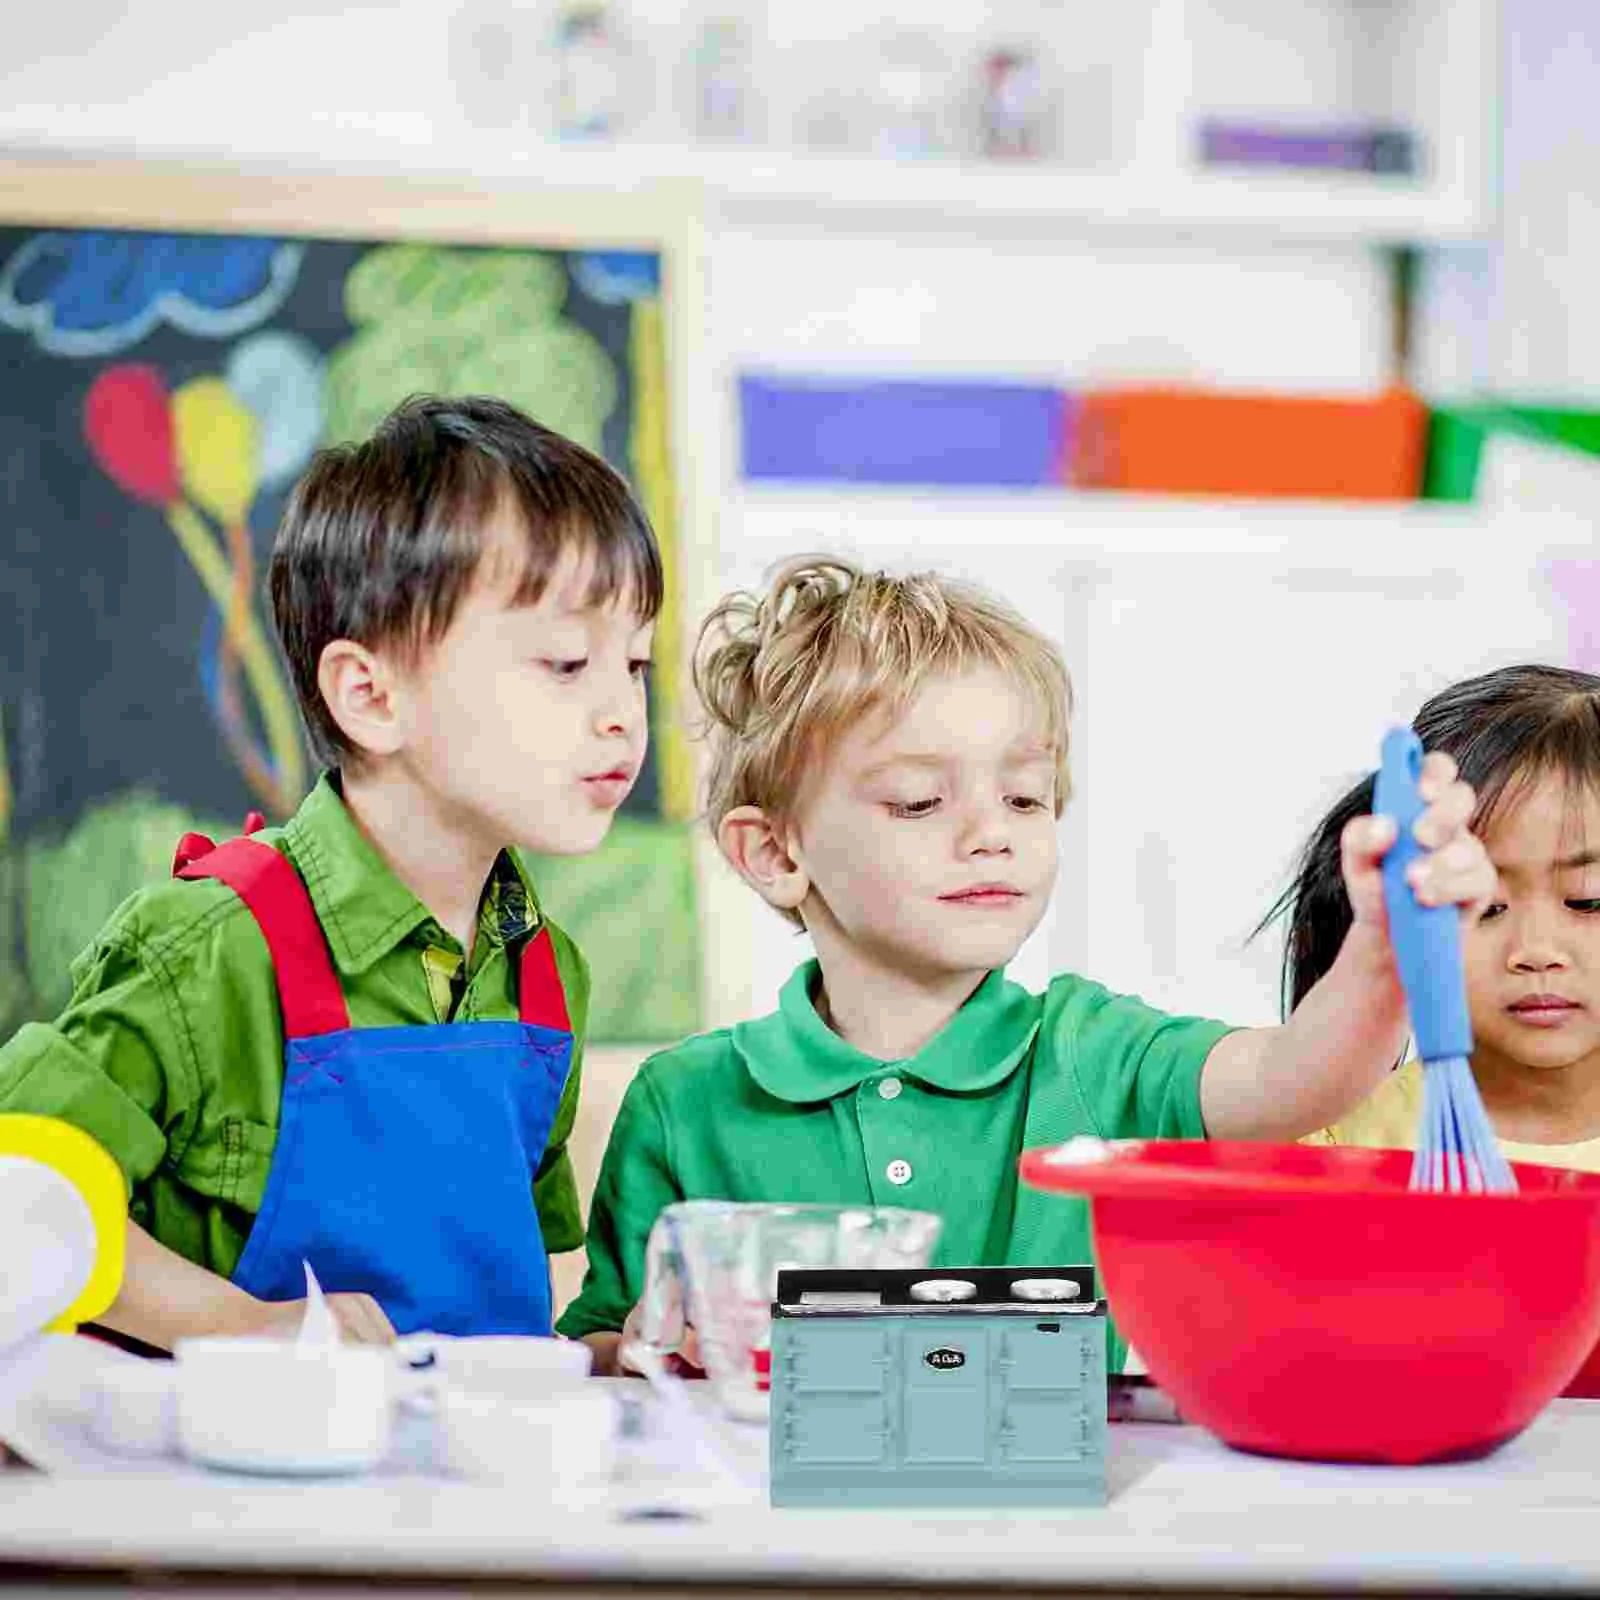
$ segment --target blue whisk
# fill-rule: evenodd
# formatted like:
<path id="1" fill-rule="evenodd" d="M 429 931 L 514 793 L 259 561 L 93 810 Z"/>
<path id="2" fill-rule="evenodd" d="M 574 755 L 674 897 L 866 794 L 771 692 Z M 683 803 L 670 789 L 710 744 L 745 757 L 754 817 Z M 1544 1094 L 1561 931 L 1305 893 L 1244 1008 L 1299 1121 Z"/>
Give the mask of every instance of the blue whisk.
<path id="1" fill-rule="evenodd" d="M 1427 907 L 1418 902 L 1404 873 L 1422 851 L 1411 830 L 1425 808 L 1417 789 L 1423 757 L 1422 745 L 1411 728 L 1399 728 L 1386 735 L 1375 789 L 1374 812 L 1395 819 L 1399 835 L 1384 859 L 1383 873 L 1390 937 L 1408 1007 L 1414 1039 L 1423 1064 L 1424 1109 L 1409 1186 L 1431 1191 L 1511 1192 L 1517 1189 L 1515 1177 L 1500 1151 L 1469 1065 L 1473 1044 L 1460 949 L 1459 912 L 1454 905 Z"/>

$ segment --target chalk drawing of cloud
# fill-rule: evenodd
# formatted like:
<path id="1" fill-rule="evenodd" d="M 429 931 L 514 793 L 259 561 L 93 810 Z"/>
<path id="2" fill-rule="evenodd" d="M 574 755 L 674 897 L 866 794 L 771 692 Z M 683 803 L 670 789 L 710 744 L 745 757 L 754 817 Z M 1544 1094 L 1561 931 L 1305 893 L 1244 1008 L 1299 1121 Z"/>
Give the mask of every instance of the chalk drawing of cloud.
<path id="1" fill-rule="evenodd" d="M 573 276 L 590 297 L 603 304 L 621 304 L 654 297 L 660 293 L 660 266 L 658 256 L 634 252 L 591 252 L 578 255 L 572 262 Z"/>
<path id="2" fill-rule="evenodd" d="M 303 253 L 302 244 L 262 238 L 221 238 L 84 231 L 35 234 L 16 250 L 0 273 L 0 323 L 31 335 L 43 350 L 62 355 L 101 356 L 129 349 L 163 323 L 198 336 L 225 340 L 255 327 L 277 311 L 294 285 Z"/>

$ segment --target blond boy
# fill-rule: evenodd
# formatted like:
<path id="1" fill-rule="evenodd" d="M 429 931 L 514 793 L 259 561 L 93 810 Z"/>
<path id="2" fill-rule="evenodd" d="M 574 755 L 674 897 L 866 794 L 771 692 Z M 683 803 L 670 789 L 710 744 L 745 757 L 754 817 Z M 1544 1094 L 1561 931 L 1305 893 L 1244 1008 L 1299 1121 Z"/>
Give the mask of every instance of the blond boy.
<path id="1" fill-rule="evenodd" d="M 1403 1041 L 1405 1012 L 1383 918 L 1380 864 L 1393 824 L 1363 816 L 1344 835 L 1343 870 L 1356 918 L 1334 967 L 1285 1026 L 1252 1030 L 1162 1013 L 1074 974 L 1060 974 L 1038 995 L 1006 980 L 1003 969 L 1039 921 L 1057 881 L 1057 821 L 1068 798 L 1069 679 L 1053 646 L 994 598 L 933 576 L 890 577 L 831 560 L 800 560 L 779 572 L 765 597 L 731 596 L 704 628 L 696 678 L 714 730 L 708 817 L 725 857 L 766 902 L 810 935 L 817 954 L 788 980 L 777 1013 L 693 1039 L 648 1059 L 629 1088 L 613 1131 L 591 1212 L 586 1283 L 558 1326 L 595 1346 L 599 1368 L 614 1371 L 620 1331 L 640 1295 L 645 1238 L 661 1207 L 683 1198 L 907 1205 L 943 1215 L 942 1264 L 1074 1263 L 1091 1259 L 1086 1207 L 1018 1187 L 1015 1159 L 1023 1149 L 1077 1135 L 1294 1140 L 1357 1104 L 1389 1069 Z M 1465 827 L 1474 799 L 1447 758 L 1430 757 L 1422 784 L 1430 805 L 1416 832 L 1430 852 L 1413 871 L 1419 894 L 1431 902 L 1473 904 L 1492 894 L 1494 871 Z"/>

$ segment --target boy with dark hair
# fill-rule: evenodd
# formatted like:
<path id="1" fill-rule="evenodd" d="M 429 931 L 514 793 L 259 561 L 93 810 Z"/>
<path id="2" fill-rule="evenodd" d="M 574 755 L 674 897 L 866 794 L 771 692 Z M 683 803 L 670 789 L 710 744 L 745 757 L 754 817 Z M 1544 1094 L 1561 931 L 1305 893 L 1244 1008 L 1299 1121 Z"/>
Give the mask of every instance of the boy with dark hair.
<path id="1" fill-rule="evenodd" d="M 589 974 L 577 947 L 544 916 L 516 848 L 567 855 L 596 849 L 640 770 L 646 737 L 645 675 L 663 576 L 653 532 L 622 480 L 601 460 L 497 401 L 420 399 L 401 405 L 367 442 L 321 453 L 296 489 L 276 541 L 270 576 L 275 617 L 312 739 L 330 768 L 285 826 L 219 845 L 191 834 L 181 843 L 173 881 L 133 895 L 75 964 L 73 998 L 53 1025 L 27 1024 L 0 1053 L 0 1110 L 58 1115 L 93 1134 L 121 1163 L 131 1191 L 127 1279 L 105 1326 L 161 1348 L 191 1333 L 288 1331 L 297 1321 L 309 1261 L 349 1339 L 383 1341 L 402 1331 L 548 1333 L 551 1313 L 547 1250 L 577 1249 L 583 1239 L 566 1142 L 576 1109 Z"/>

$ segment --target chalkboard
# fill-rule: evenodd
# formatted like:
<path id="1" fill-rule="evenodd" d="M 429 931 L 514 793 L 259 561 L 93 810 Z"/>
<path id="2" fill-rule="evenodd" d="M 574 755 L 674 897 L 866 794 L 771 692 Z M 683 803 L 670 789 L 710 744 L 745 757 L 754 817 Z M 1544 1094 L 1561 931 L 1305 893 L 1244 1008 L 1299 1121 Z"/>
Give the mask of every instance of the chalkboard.
<path id="1" fill-rule="evenodd" d="M 605 456 L 633 483 L 661 533 L 670 572 L 676 533 L 660 254 L 651 251 L 94 228 L 0 228 L 0 841 L 0 1030 L 55 1010 L 67 995 L 67 962 L 127 892 L 170 869 L 172 843 L 188 826 L 229 834 L 251 808 L 281 819 L 315 779 L 266 604 L 262 574 L 289 489 L 317 446 L 365 436 L 393 405 L 412 392 L 497 394 Z M 534 863 L 547 908 L 582 942 L 596 973 L 593 1037 L 638 1040 L 679 1037 L 699 1020 L 689 765 L 680 730 L 675 609 L 667 612 L 653 696 L 651 755 L 606 847 L 594 857 Z"/>

